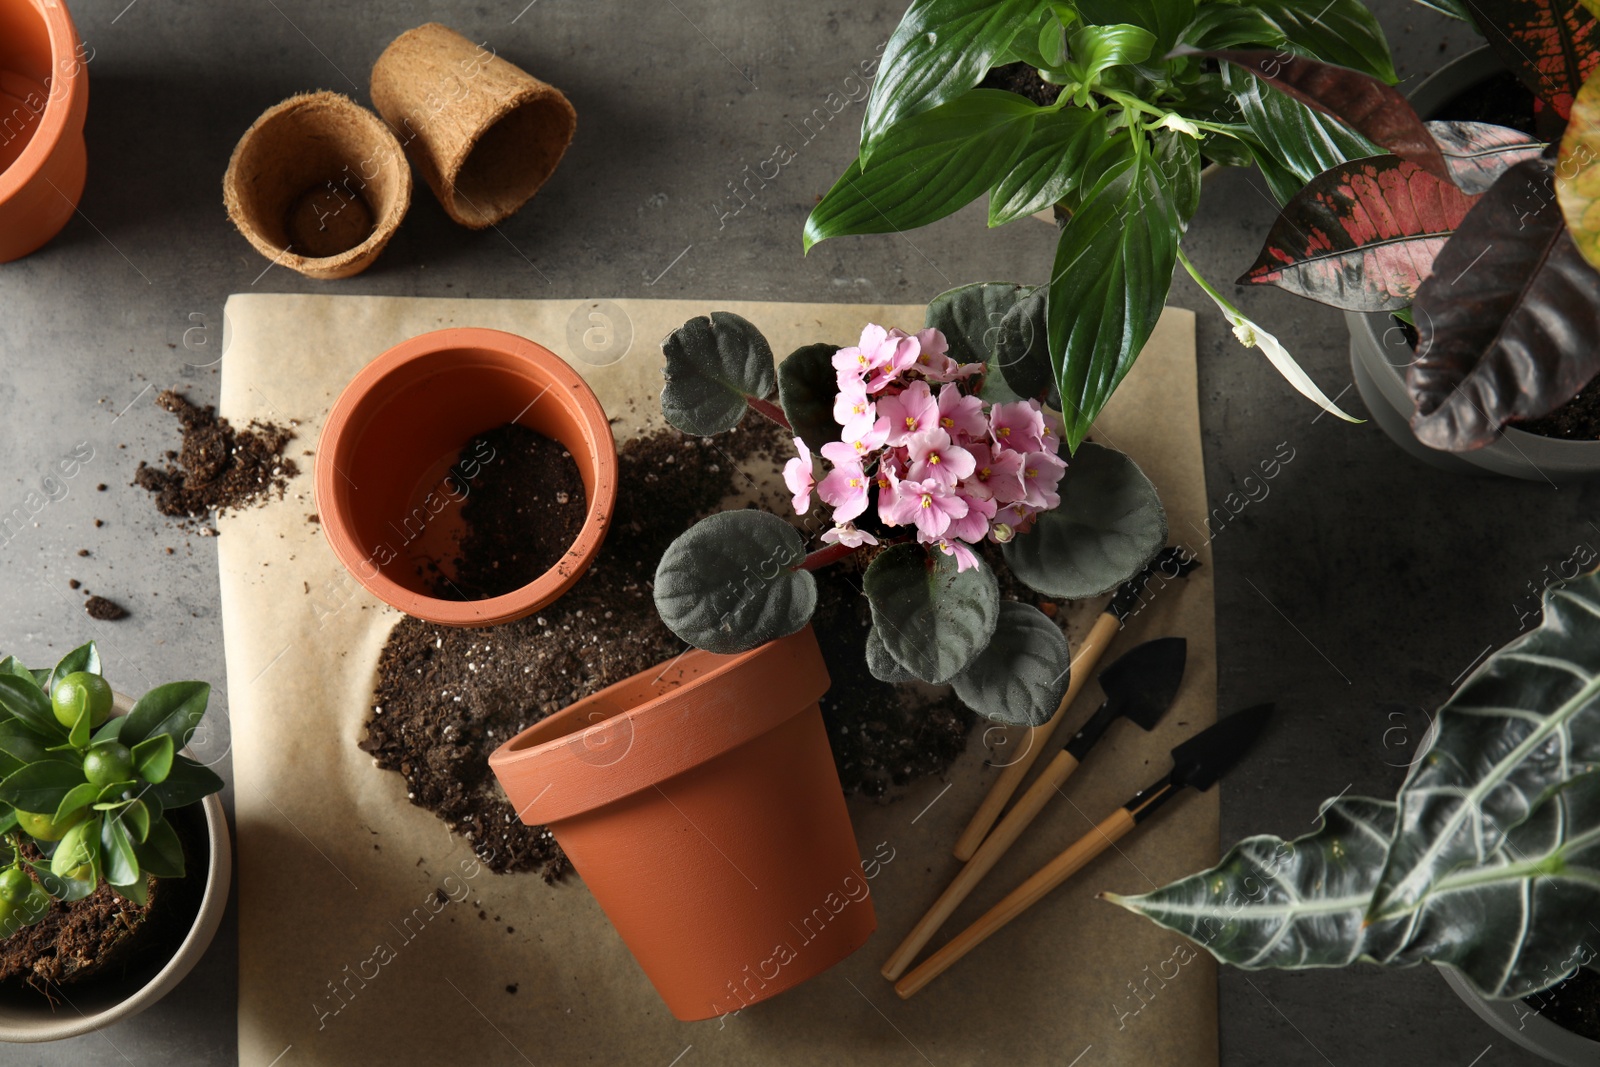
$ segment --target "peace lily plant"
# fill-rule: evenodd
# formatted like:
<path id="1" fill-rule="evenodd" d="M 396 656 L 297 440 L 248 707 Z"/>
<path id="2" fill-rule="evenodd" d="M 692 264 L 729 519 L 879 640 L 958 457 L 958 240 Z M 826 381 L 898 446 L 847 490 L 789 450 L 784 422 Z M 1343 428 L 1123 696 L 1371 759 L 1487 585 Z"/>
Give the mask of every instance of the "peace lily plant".
<path id="1" fill-rule="evenodd" d="M 72 902 L 91 895 L 103 882 L 136 904 L 147 902 L 147 876 L 182 878 L 185 872 L 183 849 L 164 812 L 195 803 L 223 787 L 220 777 L 181 753 L 205 713 L 210 687 L 202 682 L 175 682 L 153 688 L 124 716 L 112 717 L 113 692 L 101 674 L 100 655 L 92 642 L 70 652 L 53 668 L 29 670 L 10 655 L 0 660 L 0 864 L 0 938 L 43 919 L 54 901 Z"/>
<path id="2" fill-rule="evenodd" d="M 663 413 L 673 426 L 701 437 L 732 430 L 751 408 L 793 432 L 796 455 L 784 467 L 797 524 L 753 508 L 719 513 L 701 521 L 672 543 L 658 567 L 653 594 L 661 617 L 681 639 L 716 653 L 736 653 L 797 631 L 809 621 L 817 601 L 814 571 L 859 553 L 871 554 L 860 581 L 872 611 L 865 661 L 879 680 L 948 683 L 971 708 L 999 722 L 1038 724 L 1049 718 L 1067 688 L 1070 653 L 1060 627 L 1035 606 L 1001 598 L 994 560 L 1043 596 L 1077 599 L 1106 593 L 1144 567 L 1166 541 L 1166 519 L 1153 487 L 1130 458 L 1115 450 L 1085 443 L 1069 462 L 1061 456 L 1062 421 L 1033 394 L 1013 391 L 1011 381 L 1042 386 L 1042 358 L 1023 333 L 994 323 L 1028 324 L 1012 312 L 1035 292 L 1025 286 L 989 283 L 952 290 L 929 304 L 925 328 L 912 334 L 868 323 L 854 345 L 810 344 L 795 351 L 775 368 L 771 347 L 755 326 L 729 311 L 692 319 L 667 338 Z M 813 517 L 813 496 L 831 511 L 826 522 Z"/>
<path id="3" fill-rule="evenodd" d="M 1195 940 L 1220 960 L 1246 969 L 1338 967 L 1361 961 L 1400 966 L 1429 962 L 1455 968 L 1479 994 L 1495 998 L 1520 998 L 1553 986 L 1593 959 L 1594 918 L 1600 915 L 1600 578 L 1592 574 L 1545 592 L 1543 624 L 1489 656 L 1438 712 L 1431 738 L 1392 801 L 1342 796 L 1327 803 L 1317 831 L 1292 841 L 1262 835 L 1241 841 L 1217 867 L 1140 896 L 1106 898 Z"/>
<path id="4" fill-rule="evenodd" d="M 1141 351 L 1161 314 L 1175 267 L 1181 263 L 1218 305 L 1243 344 L 1259 347 L 1299 391 L 1344 418 L 1274 337 L 1247 318 L 1197 272 L 1179 245 L 1198 204 L 1203 159 L 1222 165 L 1258 165 L 1280 202 L 1328 167 L 1374 152 L 1369 142 L 1340 121 L 1234 67 L 1192 53 L 1205 50 L 1250 48 L 1325 60 L 1391 83 L 1397 79 L 1381 28 L 1359 0 L 1072 0 L 914 0 L 887 45 L 863 120 L 859 155 L 809 215 L 803 246 L 844 235 L 897 232 L 928 225 L 988 193 L 988 222 L 995 227 L 1053 207 L 1065 218 L 1048 278 L 1027 313 L 1040 321 L 1039 340 L 1063 412 L 1067 445 L 1074 451 Z M 1045 86 L 1044 103 L 983 83 L 1014 63 L 1037 73 Z"/>

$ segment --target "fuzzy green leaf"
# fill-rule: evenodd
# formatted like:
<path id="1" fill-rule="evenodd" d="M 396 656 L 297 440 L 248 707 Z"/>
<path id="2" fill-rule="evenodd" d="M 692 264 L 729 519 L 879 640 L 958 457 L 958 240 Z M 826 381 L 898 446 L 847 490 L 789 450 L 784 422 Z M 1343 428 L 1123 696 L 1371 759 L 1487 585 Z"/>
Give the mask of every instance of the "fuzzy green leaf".
<path id="1" fill-rule="evenodd" d="M 947 682 L 973 662 L 987 644 L 999 619 L 999 587 L 991 568 L 983 565 L 960 572 L 953 557 L 907 542 L 888 548 L 873 561 L 863 577 L 863 587 L 869 601 L 874 629 L 893 659 L 920 679 L 934 684 Z"/>
<path id="2" fill-rule="evenodd" d="M 942 331 L 948 343 L 950 357 L 961 364 L 989 363 L 998 343 L 1001 324 L 1008 312 L 1023 298 L 1033 291 L 1032 287 L 1006 282 L 985 282 L 966 285 L 939 294 L 928 305 L 925 316 L 925 326 Z"/>
<path id="3" fill-rule="evenodd" d="M 865 659 L 870 673 L 879 680 L 888 683 L 900 683 L 916 680 L 916 676 L 898 663 L 888 651 L 875 626 L 868 629 L 868 634 L 865 644 Z"/>
<path id="4" fill-rule="evenodd" d="M 989 719 L 1011 725 L 1039 726 L 1049 720 L 1064 696 L 1069 682 L 1071 656 L 1067 641 L 1060 628 L 1035 607 L 1015 601 L 1001 601 L 997 626 L 988 644 L 968 666 L 951 680 L 955 692 L 965 704 Z"/>
<path id="5" fill-rule="evenodd" d="M 836 372 L 832 365 L 832 358 L 839 346 L 823 343 L 802 346 L 791 354 L 777 368 L 777 379 L 781 406 L 794 432 L 813 450 L 819 450 L 825 444 L 838 438 L 839 425 L 833 418 L 833 404 L 838 388 Z"/>
<path id="6" fill-rule="evenodd" d="M 816 605 L 816 583 L 810 572 L 797 569 L 806 556 L 800 533 L 776 516 L 753 509 L 719 513 L 704 519 L 674 541 L 662 557 L 655 576 L 654 599 L 663 622 L 681 639 L 701 649 L 726 654 L 745 651 L 798 630 L 808 622 Z"/>
<path id="7" fill-rule="evenodd" d="M 699 437 L 728 431 L 739 423 L 747 409 L 747 396 L 765 400 L 776 386 L 771 347 L 756 327 L 735 313 L 720 311 L 690 319 L 667 337 L 662 346 L 666 361 L 663 373 L 666 381 L 661 394 L 663 416 L 676 428 Z"/>

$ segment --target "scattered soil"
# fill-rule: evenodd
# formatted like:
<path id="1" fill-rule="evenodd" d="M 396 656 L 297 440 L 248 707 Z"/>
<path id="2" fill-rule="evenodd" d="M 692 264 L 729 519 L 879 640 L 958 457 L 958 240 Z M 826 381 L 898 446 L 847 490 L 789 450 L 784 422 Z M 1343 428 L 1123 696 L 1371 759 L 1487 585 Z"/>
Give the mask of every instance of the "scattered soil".
<path id="1" fill-rule="evenodd" d="M 76 590 L 81 587 L 81 582 L 77 579 L 69 579 L 69 588 Z"/>
<path id="2" fill-rule="evenodd" d="M 737 430 L 710 441 L 667 430 L 626 443 L 619 451 L 619 490 L 613 524 L 603 552 L 570 592 L 535 616 L 485 630 L 442 627 L 406 617 L 395 627 L 381 656 L 363 750 L 373 755 L 378 766 L 404 774 L 411 802 L 433 811 L 471 844 L 481 861 L 496 872 L 538 870 L 550 882 L 565 874 L 569 862 L 544 827 L 522 825 L 487 767 L 488 756 L 504 741 L 544 717 L 602 688 L 675 657 L 685 647 L 661 622 L 653 604 L 651 585 L 660 556 L 678 534 L 749 486 L 741 468 L 772 470 L 793 453 L 787 433 L 763 419 L 749 416 Z M 846 792 L 883 800 L 917 778 L 942 773 L 962 750 L 975 716 L 943 688 L 881 684 L 865 668 L 864 642 L 869 616 L 857 569 L 831 568 L 820 573 L 816 630 L 833 683 L 821 708 Z M 760 503 L 783 515 L 788 497 Z"/>
<path id="3" fill-rule="evenodd" d="M 1052 85 L 1044 81 L 1036 69 L 1023 61 L 992 68 L 981 82 L 980 87 L 1008 91 L 1022 96 L 1039 106 L 1048 106 L 1054 104 L 1061 91 L 1061 86 Z"/>
<path id="4" fill-rule="evenodd" d="M 1574 1033 L 1600 1043 L 1600 971 L 1581 968 L 1571 977 L 1549 990 L 1525 999 L 1525 1003 L 1536 1009 L 1542 1017 Z"/>
<path id="5" fill-rule="evenodd" d="M 291 429 L 254 421 L 245 430 L 236 430 L 227 419 L 217 416 L 213 406 L 196 406 L 180 393 L 169 389 L 158 396 L 156 404 L 179 419 L 183 437 L 181 450 L 165 452 L 168 463 L 164 468 L 140 462 L 133 483 L 155 494 L 156 507 L 163 515 L 184 520 L 204 520 L 214 512 L 239 509 L 266 501 L 274 491 L 281 500 L 289 481 L 300 472 L 294 461 L 283 454 L 294 433 Z"/>
<path id="6" fill-rule="evenodd" d="M 90 617 L 102 621 L 113 621 L 121 619 L 128 615 L 127 610 L 115 602 L 105 597 L 98 595 L 91 595 L 85 602 L 85 610 Z"/>
<path id="7" fill-rule="evenodd" d="M 476 463 L 486 442 L 495 458 L 483 465 L 460 511 L 467 528 L 454 563 L 454 579 L 441 573 L 435 578 L 435 595 L 443 599 L 478 600 L 503 595 L 531 583 L 556 564 L 576 540 L 588 511 L 585 490 L 576 461 L 562 445 L 522 425 L 509 423 L 468 442 L 461 452 L 462 465 Z"/>

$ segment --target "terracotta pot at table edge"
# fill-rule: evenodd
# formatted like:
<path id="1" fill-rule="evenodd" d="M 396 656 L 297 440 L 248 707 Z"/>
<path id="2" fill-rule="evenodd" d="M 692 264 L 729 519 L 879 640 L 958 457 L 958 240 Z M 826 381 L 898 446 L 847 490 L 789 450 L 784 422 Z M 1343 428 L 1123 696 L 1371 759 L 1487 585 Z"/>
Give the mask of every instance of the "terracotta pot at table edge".
<path id="1" fill-rule="evenodd" d="M 49 1003 L 41 994 L 25 1000 L 16 996 L 0 999 L 0 1043 L 28 1043 L 53 1041 L 83 1035 L 133 1017 L 159 1001 L 185 978 L 208 949 L 220 925 L 227 904 L 232 874 L 232 846 L 225 813 L 218 794 L 211 794 L 198 803 L 205 820 L 206 856 L 186 856 L 187 878 L 205 878 L 205 885 L 196 915 L 186 936 L 159 971 L 141 983 L 94 979 L 89 992 L 69 985 L 65 992 L 73 998 L 71 1008 Z M 114 693 L 113 715 L 125 715 L 133 707 L 133 699 L 121 693 Z"/>
<path id="2" fill-rule="evenodd" d="M 557 599 L 575 584 L 596 556 L 611 522 L 617 488 L 617 452 L 607 416 L 587 384 L 565 361 L 532 341 L 504 331 L 458 327 L 418 335 L 390 349 L 362 368 L 338 398 L 323 430 L 316 455 L 315 490 L 321 526 L 340 561 L 369 592 L 408 615 L 448 626 L 489 626 L 522 618 Z M 476 436 L 513 420 L 563 444 L 577 463 L 587 498 L 587 515 L 578 536 L 555 566 L 532 582 L 509 593 L 483 600 L 453 601 L 432 596 L 406 550 L 407 537 L 438 536 L 429 500 L 449 491 L 440 487 L 446 474 L 455 474 L 461 499 L 470 494 L 470 480 L 455 463 L 458 455 Z"/>
<path id="3" fill-rule="evenodd" d="M 810 626 L 735 657 L 697 650 L 600 691 L 523 731 L 490 756 L 491 767 L 525 823 L 547 825 L 674 1016 L 682 1020 L 708 1019 L 774 996 L 829 968 L 859 948 L 876 927 L 875 913 L 817 701 L 828 687 L 828 675 Z"/>
<path id="4" fill-rule="evenodd" d="M 29 0 L 0 0 L 0 121 L 9 140 L 0 146 L 0 159 L 10 157 L 6 149 L 21 129 L 34 128 L 17 157 L 0 172 L 0 264 L 26 256 L 52 239 L 74 215 L 85 184 L 87 163 L 83 132 L 88 102 L 87 68 L 76 29 L 63 3 L 34 3 Z"/>

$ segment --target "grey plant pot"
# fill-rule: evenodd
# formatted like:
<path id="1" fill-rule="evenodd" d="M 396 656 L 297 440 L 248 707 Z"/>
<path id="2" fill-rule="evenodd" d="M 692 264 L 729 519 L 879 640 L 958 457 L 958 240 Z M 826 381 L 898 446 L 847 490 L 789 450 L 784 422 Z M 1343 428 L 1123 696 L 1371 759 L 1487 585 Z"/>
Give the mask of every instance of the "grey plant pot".
<path id="1" fill-rule="evenodd" d="M 225 812 L 218 796 L 214 794 L 200 801 L 206 824 L 207 856 L 195 858 L 187 877 L 197 878 L 203 870 L 206 883 L 195 919 L 176 951 L 153 976 L 146 971 L 141 980 L 95 983 L 91 994 L 67 989 L 73 1000 L 52 1005 L 32 991 L 0 997 L 0 1042 L 15 1043 L 48 1042 L 82 1035 L 137 1015 L 167 994 L 189 973 L 208 948 L 220 924 L 229 894 L 232 861 L 231 842 Z M 114 715 L 126 714 L 134 702 L 118 692 L 114 699 Z M 13 1062 L 2 1055 L 0 1062 Z"/>
<path id="2" fill-rule="evenodd" d="M 1493 444 L 1475 451 L 1455 453 L 1432 449 L 1417 440 L 1408 425 L 1414 406 L 1402 376 L 1415 356 L 1389 314 L 1345 313 L 1351 337 L 1351 363 L 1355 384 L 1379 428 L 1407 453 L 1438 468 L 1464 474 L 1497 475 L 1551 483 L 1569 482 L 1600 475 L 1600 441 L 1577 441 L 1546 438 L 1508 427 Z M 1418 113 L 1427 116 L 1464 89 L 1505 69 L 1486 46 L 1456 59 L 1422 82 L 1410 98 Z"/>
<path id="3" fill-rule="evenodd" d="M 1455 968 L 1439 967 L 1439 971 L 1450 986 L 1478 1016 L 1513 1043 L 1563 1067 L 1593 1067 L 1600 1062 L 1600 1044 L 1560 1027 L 1539 1015 L 1521 1001 L 1489 1000 L 1476 993 Z"/>

